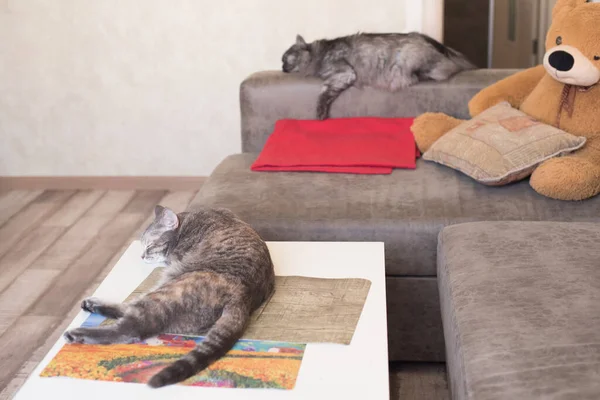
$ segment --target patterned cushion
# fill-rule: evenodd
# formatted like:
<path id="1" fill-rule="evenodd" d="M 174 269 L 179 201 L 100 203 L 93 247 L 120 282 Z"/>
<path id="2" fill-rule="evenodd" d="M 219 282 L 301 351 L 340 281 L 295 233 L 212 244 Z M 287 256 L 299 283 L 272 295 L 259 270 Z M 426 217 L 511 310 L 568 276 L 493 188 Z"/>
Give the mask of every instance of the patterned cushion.
<path id="1" fill-rule="evenodd" d="M 548 159 L 569 153 L 582 147 L 587 140 L 583 137 L 577 137 L 559 129 L 536 120 L 511 106 L 508 102 L 502 102 L 448 132 L 433 144 L 423 156 L 425 160 L 433 161 L 460 171 L 483 184 L 491 186 L 499 186 L 523 179 L 529 176 L 539 164 Z"/>

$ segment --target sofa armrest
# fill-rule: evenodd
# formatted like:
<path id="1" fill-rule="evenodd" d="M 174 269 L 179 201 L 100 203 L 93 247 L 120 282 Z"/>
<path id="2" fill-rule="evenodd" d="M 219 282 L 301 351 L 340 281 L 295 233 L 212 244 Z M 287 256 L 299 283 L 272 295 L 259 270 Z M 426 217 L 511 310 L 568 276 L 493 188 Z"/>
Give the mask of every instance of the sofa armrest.
<path id="1" fill-rule="evenodd" d="M 371 88 L 351 88 L 342 94 L 333 104 L 331 111 L 331 118 L 366 116 L 393 117 L 414 117 L 426 112 L 442 112 L 458 118 L 469 119 L 468 102 L 480 90 L 518 71 L 517 70 L 501 69 L 480 69 L 460 73 L 445 82 L 424 82 L 409 88 L 393 93 Z M 242 82 L 240 92 L 242 147 L 243 152 L 260 152 L 272 131 L 277 120 L 286 118 L 297 119 L 315 119 L 316 105 L 321 86 L 321 80 L 275 71 L 265 71 L 253 74 Z"/>

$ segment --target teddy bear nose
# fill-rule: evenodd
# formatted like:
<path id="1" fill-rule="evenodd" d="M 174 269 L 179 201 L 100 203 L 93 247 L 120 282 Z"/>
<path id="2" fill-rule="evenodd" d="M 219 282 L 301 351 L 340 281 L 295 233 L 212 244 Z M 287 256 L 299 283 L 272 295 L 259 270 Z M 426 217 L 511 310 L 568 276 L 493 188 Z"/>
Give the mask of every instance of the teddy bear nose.
<path id="1" fill-rule="evenodd" d="M 554 68 L 559 71 L 568 71 L 572 69 L 575 61 L 573 56 L 567 52 L 560 50 L 561 51 L 556 51 L 552 53 L 549 57 L 548 61 L 550 65 Z"/>

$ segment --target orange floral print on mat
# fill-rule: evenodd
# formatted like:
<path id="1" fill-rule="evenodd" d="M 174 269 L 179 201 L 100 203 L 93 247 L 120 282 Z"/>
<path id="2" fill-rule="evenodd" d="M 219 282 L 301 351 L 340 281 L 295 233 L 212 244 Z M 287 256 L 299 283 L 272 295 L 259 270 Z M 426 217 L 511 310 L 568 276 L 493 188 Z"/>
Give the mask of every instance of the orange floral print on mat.
<path id="1" fill-rule="evenodd" d="M 158 371 L 190 351 L 203 337 L 173 335 L 162 335 L 140 343 L 109 345 L 94 345 L 68 344 L 63 347 L 41 373 L 41 377 L 66 377 L 79 379 L 139 383 L 145 383 Z M 306 345 L 280 342 L 240 340 L 227 355 L 197 375 L 183 382 L 183 385 L 194 386 L 236 388 L 251 388 L 294 389 Z M 92 315 L 91 319 L 99 317 Z"/>

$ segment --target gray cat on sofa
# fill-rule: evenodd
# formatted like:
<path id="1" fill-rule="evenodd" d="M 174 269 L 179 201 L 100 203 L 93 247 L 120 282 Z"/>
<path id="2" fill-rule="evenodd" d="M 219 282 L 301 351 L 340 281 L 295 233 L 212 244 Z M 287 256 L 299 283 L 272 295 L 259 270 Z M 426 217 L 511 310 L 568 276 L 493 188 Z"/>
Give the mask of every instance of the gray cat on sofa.
<path id="1" fill-rule="evenodd" d="M 317 105 L 317 119 L 328 119 L 333 101 L 345 90 L 352 86 L 370 86 L 385 90 L 396 91 L 426 80 L 442 81 L 461 71 L 476 67 L 462 54 L 423 34 L 413 32 L 404 34 L 400 33 L 377 34 L 361 33 L 329 40 L 318 40 L 308 44 L 299 34 L 296 39 L 296 43 L 289 48 L 282 57 L 283 71 L 287 73 L 297 73 L 320 78 L 324 81 Z"/>

